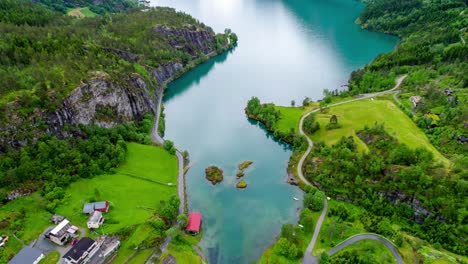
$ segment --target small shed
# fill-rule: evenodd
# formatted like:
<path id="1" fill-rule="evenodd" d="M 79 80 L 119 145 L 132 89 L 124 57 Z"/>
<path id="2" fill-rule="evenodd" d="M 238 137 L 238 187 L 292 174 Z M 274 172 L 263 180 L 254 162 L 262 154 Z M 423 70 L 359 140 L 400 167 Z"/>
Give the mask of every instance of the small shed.
<path id="1" fill-rule="evenodd" d="M 45 257 L 42 251 L 39 250 L 28 246 L 26 246 L 7 263 L 9 264 L 36 264 L 38 263 Z"/>
<path id="2" fill-rule="evenodd" d="M 53 215 L 50 220 L 55 224 L 59 224 L 61 222 L 65 219 L 65 217 L 60 215 Z"/>
<path id="3" fill-rule="evenodd" d="M 202 217 L 201 213 L 197 212 L 191 212 L 189 215 L 186 230 L 189 233 L 193 235 L 195 235 L 199 233 L 201 225 Z"/>

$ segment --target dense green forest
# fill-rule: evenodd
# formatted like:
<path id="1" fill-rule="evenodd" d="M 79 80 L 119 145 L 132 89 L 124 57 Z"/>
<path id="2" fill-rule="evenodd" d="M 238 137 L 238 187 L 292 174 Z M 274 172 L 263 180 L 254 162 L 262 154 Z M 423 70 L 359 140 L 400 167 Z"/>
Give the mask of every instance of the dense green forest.
<path id="1" fill-rule="evenodd" d="M 151 116 L 109 129 L 92 126 L 64 125 L 62 131 L 53 132 L 42 118 L 48 114 L 53 115 L 63 107 L 63 101 L 72 91 L 92 77 L 94 72 L 105 72 L 114 84 L 122 83 L 123 87 L 134 74 L 142 78 L 151 90 L 160 84 L 150 71 L 168 63 L 179 63 L 188 68 L 207 59 L 206 54 L 188 38 L 179 38 L 153 29 L 157 26 L 187 32 L 206 32 L 214 41 L 207 39 L 205 45 L 219 53 L 227 48 L 227 34 L 214 35 L 213 30 L 186 14 L 177 12 L 170 8 L 153 8 L 143 12 L 135 8 L 133 1 L 124 0 L 110 1 L 52 1 L 6 0 L 0 2 L 0 97 L 0 192 L 1 202 L 11 190 L 20 190 L 27 193 L 41 188 L 52 202 L 61 195 L 54 192 L 55 188 L 61 188 L 80 177 L 88 177 L 110 171 L 121 163 L 126 152 L 124 140 L 150 144 L 148 133 L 153 121 Z M 101 17 L 77 19 L 64 14 L 66 8 L 76 6 L 103 8 Z M 11 135 L 11 126 L 15 127 L 15 133 Z M 124 13 L 110 13 L 128 10 Z M 233 41 L 236 34 L 231 34 Z"/>
<path id="2" fill-rule="evenodd" d="M 306 160 L 304 166 L 305 177 L 320 185 L 320 189 L 329 195 L 338 199 L 351 201 L 365 208 L 374 215 L 365 224 L 367 230 L 378 232 L 376 224 L 387 219 L 401 224 L 403 228 L 432 243 L 438 243 L 444 247 L 460 254 L 466 254 L 467 250 L 466 242 L 458 238 L 467 236 L 465 226 L 468 217 L 465 200 L 468 195 L 465 182 L 459 180 L 463 173 L 459 168 L 455 168 L 455 172 L 449 172 L 443 166 L 435 164 L 431 153 L 422 148 L 412 149 L 400 143 L 386 132 L 383 124 L 376 124 L 357 132 L 358 137 L 368 146 L 369 151 L 364 153 L 357 151 L 353 137 L 343 138 L 335 145 L 329 146 L 319 142 L 315 144 L 310 156 Z M 402 201 L 411 200 L 410 205 Z"/>
<path id="3" fill-rule="evenodd" d="M 403 85 L 402 89 L 408 96 L 419 95 L 423 97 L 424 103 L 418 106 L 416 110 L 417 124 L 425 131 L 432 143 L 448 156 L 454 156 L 461 153 L 467 153 L 468 146 L 457 142 L 458 136 L 467 136 L 466 123 L 468 119 L 467 93 L 468 83 L 468 47 L 465 43 L 467 38 L 468 17 L 467 2 L 462 0 L 449 0 L 445 1 L 433 0 L 426 1 L 418 0 L 371 0 L 357 21 L 366 29 L 390 33 L 402 37 L 401 42 L 395 50 L 389 53 L 380 55 L 371 63 L 362 69 L 352 72 L 349 84 L 351 95 L 387 89 L 394 85 L 393 81 L 396 75 L 409 74 Z M 402 100 L 408 100 L 405 96 Z"/>

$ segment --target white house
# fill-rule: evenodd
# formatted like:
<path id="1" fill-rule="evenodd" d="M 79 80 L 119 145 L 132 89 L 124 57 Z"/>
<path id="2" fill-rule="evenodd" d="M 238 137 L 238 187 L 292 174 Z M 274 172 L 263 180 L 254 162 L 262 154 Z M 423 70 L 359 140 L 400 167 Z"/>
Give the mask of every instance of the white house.
<path id="1" fill-rule="evenodd" d="M 103 224 L 104 220 L 103 216 L 102 218 L 102 213 L 99 211 L 94 211 L 90 216 L 87 222 L 87 227 L 90 229 L 94 229 L 98 228 Z"/>

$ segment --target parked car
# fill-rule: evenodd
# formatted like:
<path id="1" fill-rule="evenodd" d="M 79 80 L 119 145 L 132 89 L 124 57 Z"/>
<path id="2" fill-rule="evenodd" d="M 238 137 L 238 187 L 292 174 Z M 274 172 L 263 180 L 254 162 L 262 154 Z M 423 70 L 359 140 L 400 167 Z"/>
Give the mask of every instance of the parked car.
<path id="1" fill-rule="evenodd" d="M 77 239 L 73 239 L 72 243 L 71 241 L 71 246 L 73 246 L 79 241 Z"/>
<path id="2" fill-rule="evenodd" d="M 50 228 L 44 233 L 44 237 L 49 239 L 50 237 L 50 232 L 54 229 L 52 228 L 54 227 Z"/>

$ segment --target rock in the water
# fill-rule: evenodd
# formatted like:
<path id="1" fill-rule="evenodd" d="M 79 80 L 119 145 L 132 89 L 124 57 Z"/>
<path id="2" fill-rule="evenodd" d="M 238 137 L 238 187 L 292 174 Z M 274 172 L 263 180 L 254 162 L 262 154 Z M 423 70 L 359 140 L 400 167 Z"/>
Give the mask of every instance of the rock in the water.
<path id="1" fill-rule="evenodd" d="M 243 180 L 241 180 L 237 183 L 236 187 L 238 188 L 242 188 L 242 189 L 247 187 L 247 183 Z"/>
<path id="2" fill-rule="evenodd" d="M 215 166 L 210 166 L 205 169 L 206 177 L 213 185 L 215 185 L 223 180 L 223 171 L 219 168 Z"/>
<path id="3" fill-rule="evenodd" d="M 246 161 L 242 162 L 242 163 L 238 165 L 238 169 L 241 171 L 242 171 L 247 168 L 252 164 L 253 164 L 253 161 Z"/>
<path id="4" fill-rule="evenodd" d="M 236 176 L 238 178 L 240 178 L 244 176 L 245 175 L 244 172 L 241 171 L 237 173 Z"/>

